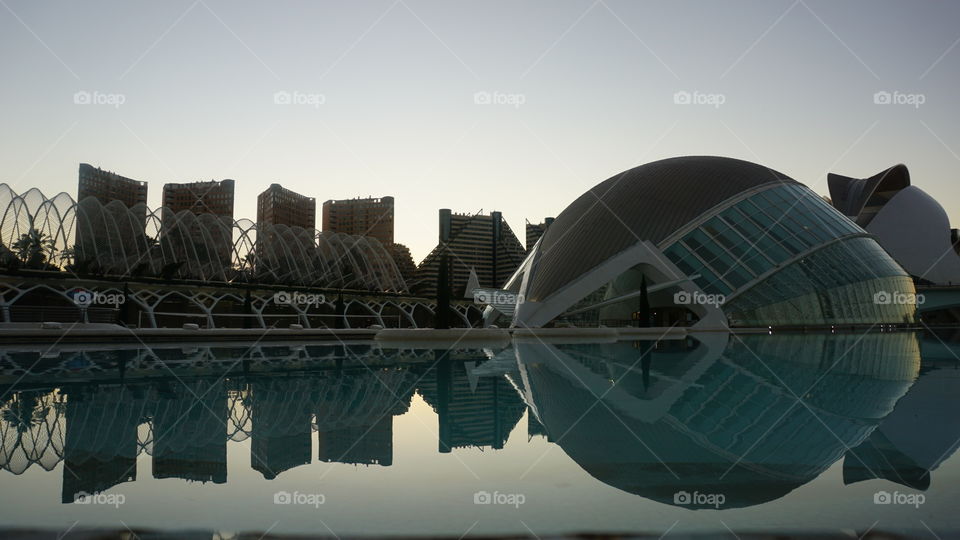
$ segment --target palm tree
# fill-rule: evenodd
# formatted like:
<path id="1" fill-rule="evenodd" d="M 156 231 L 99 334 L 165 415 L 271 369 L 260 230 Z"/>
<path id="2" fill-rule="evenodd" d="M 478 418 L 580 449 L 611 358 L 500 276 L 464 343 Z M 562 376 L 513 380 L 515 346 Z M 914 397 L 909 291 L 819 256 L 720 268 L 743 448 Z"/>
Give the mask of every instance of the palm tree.
<path id="1" fill-rule="evenodd" d="M 15 393 L 11 399 L 7 402 L 8 408 L 3 410 L 2 417 L 5 422 L 16 429 L 18 433 L 24 433 L 30 430 L 34 426 L 41 424 L 49 413 L 49 408 L 42 406 L 41 395 L 38 391 L 26 391 Z"/>
<path id="2" fill-rule="evenodd" d="M 29 268 L 43 268 L 49 259 L 57 250 L 54 240 L 45 233 L 32 227 L 27 233 L 22 234 L 19 238 L 12 246 L 14 251 L 19 259 Z"/>

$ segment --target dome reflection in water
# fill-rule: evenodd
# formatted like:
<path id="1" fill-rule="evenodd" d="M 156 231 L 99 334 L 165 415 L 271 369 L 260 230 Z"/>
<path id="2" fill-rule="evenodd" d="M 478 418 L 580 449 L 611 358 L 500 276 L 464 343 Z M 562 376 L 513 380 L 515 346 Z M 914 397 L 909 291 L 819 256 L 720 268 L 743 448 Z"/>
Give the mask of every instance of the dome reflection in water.
<path id="1" fill-rule="evenodd" d="M 754 505 L 776 499 L 812 480 L 839 459 L 870 472 L 876 457 L 862 444 L 869 439 L 911 387 L 920 367 L 919 342 L 913 333 L 857 335 L 731 336 L 717 334 L 700 341 L 689 339 L 675 341 L 570 345 L 516 344 L 521 369 L 517 383 L 549 437 L 592 476 L 619 489 L 668 504 L 728 508 Z"/>

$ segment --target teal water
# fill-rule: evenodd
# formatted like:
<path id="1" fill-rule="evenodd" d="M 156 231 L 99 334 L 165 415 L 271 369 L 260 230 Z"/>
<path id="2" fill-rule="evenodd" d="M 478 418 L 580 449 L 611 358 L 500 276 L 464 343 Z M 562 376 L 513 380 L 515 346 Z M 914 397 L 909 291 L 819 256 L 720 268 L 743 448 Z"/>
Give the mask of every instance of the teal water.
<path id="1" fill-rule="evenodd" d="M 960 347 L 943 338 L 905 333 L 874 333 L 862 335 L 709 335 L 700 339 L 573 343 L 516 340 L 506 348 L 417 349 L 370 344 L 211 345 L 176 347 L 47 346 L 0 348 L 0 523 L 5 528 L 42 528 L 61 531 L 89 528 L 239 531 L 349 535 L 367 534 L 474 535 L 500 533 L 547 535 L 582 531 L 663 533 L 748 531 L 799 532 L 886 530 L 922 536 L 955 534 L 959 529 L 960 463 L 954 455 L 960 438 Z"/>

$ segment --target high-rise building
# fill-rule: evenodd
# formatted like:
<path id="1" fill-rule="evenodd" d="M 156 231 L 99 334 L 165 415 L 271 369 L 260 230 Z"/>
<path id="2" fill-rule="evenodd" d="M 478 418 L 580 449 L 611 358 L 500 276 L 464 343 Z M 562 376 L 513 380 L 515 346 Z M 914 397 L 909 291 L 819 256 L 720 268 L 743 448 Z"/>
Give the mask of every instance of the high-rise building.
<path id="1" fill-rule="evenodd" d="M 554 217 L 546 217 L 542 223 L 537 224 L 533 224 L 528 221 L 526 223 L 526 249 L 528 253 L 544 233 L 549 226 L 554 221 Z"/>
<path id="2" fill-rule="evenodd" d="M 450 231 L 447 246 L 449 255 L 451 291 L 454 297 L 464 297 L 471 292 L 465 290 L 471 270 L 475 270 L 481 287 L 500 287 L 513 274 L 525 257 L 525 249 L 499 212 L 492 212 L 488 215 L 450 214 Z M 444 246 L 438 244 L 418 267 L 417 276 L 420 281 L 415 289 L 417 293 L 426 296 L 436 296 L 440 261 Z"/>
<path id="3" fill-rule="evenodd" d="M 165 184 L 163 190 L 163 211 L 161 217 L 161 243 L 164 250 L 183 260 L 190 260 L 189 253 L 195 253 L 197 269 L 187 269 L 193 273 L 204 267 L 210 269 L 207 273 L 225 281 L 226 276 L 223 270 L 231 266 L 233 237 L 234 181 L 227 179 L 222 181 Z"/>
<path id="4" fill-rule="evenodd" d="M 194 214 L 212 214 L 225 217 L 233 218 L 234 202 L 234 181 L 230 179 L 220 181 L 197 182 L 187 183 L 169 183 L 164 185 L 163 192 L 163 207 L 175 213 L 186 210 Z"/>
<path id="5" fill-rule="evenodd" d="M 369 425 L 353 426 L 346 426 L 335 429 L 321 429 L 317 431 L 318 443 L 318 459 L 325 462 L 336 462 L 340 463 L 390 466 L 392 462 L 393 415 L 385 414 L 373 423 Z"/>
<path id="6" fill-rule="evenodd" d="M 383 245 L 384 247 L 391 256 L 400 274 L 403 278 L 408 287 L 412 287 L 417 281 L 417 268 L 408 247 L 402 244 L 396 243 Z"/>
<path id="7" fill-rule="evenodd" d="M 146 223 L 147 183 L 124 177 L 112 172 L 82 162 L 79 166 L 77 201 L 79 205 L 75 223 L 76 233 L 74 248 L 77 261 L 83 261 L 99 251 L 95 245 L 128 245 L 140 239 L 134 237 L 143 233 Z M 126 209 L 132 209 L 133 217 L 136 227 L 118 227 L 105 213 L 114 213 L 114 219 L 121 215 L 126 218 L 129 214 Z M 118 202 L 123 208 L 117 207 Z"/>
<path id="8" fill-rule="evenodd" d="M 472 381 L 463 362 L 451 362 L 447 366 L 439 365 L 432 367 L 419 379 L 418 390 L 424 401 L 432 407 L 437 414 L 438 420 L 439 451 L 445 453 L 455 448 L 472 447 L 502 449 L 512 431 L 526 411 L 526 406 L 517 393 L 510 391 L 510 382 L 504 377 L 480 377 Z"/>
<path id="9" fill-rule="evenodd" d="M 121 387 L 109 388 L 94 387 L 90 388 L 72 388 L 63 392 L 70 397 L 63 410 L 64 420 L 72 426 L 63 436 L 62 456 L 64 460 L 62 488 L 62 503 L 73 503 L 79 494 L 91 494 L 104 491 L 120 483 L 134 481 L 136 477 L 138 448 L 137 439 L 137 429 L 143 418 L 137 413 L 144 403 L 129 388 Z"/>
<path id="10" fill-rule="evenodd" d="M 322 210 L 322 227 L 324 231 L 377 238 L 383 244 L 392 244 L 394 240 L 394 198 L 389 196 L 377 198 L 363 198 L 340 200 L 329 200 L 323 203 Z"/>
<path id="11" fill-rule="evenodd" d="M 104 170 L 86 163 L 80 163 L 79 168 L 78 195 L 77 201 L 80 201 L 88 197 L 94 197 L 104 205 L 114 200 L 120 200 L 128 209 L 139 203 L 146 204 L 148 187 L 147 183 L 127 178 L 112 172 Z"/>
<path id="12" fill-rule="evenodd" d="M 251 392 L 245 401 L 247 409 L 251 412 L 250 419 L 252 431 L 250 438 L 251 467 L 260 472 L 266 479 L 272 479 L 282 472 L 311 462 L 311 424 L 312 414 L 306 407 L 292 407 L 290 402 L 301 396 L 300 388 L 296 383 L 289 380 L 252 381 Z"/>
<path id="13" fill-rule="evenodd" d="M 153 476 L 158 479 L 175 478 L 204 482 L 225 483 L 227 479 L 227 436 L 224 426 L 228 417 L 227 390 L 222 381 L 212 383 L 204 381 L 182 385 L 163 394 L 153 416 L 153 431 L 156 435 L 153 444 Z M 190 400 L 186 395 L 200 395 L 199 400 Z"/>
<path id="14" fill-rule="evenodd" d="M 298 227 L 309 230 L 315 229 L 316 221 L 316 202 L 314 198 L 305 196 L 283 187 L 279 184 L 273 183 L 266 190 L 259 194 L 257 201 L 257 221 L 258 225 L 268 224 L 273 225 L 285 225 L 291 227 Z"/>

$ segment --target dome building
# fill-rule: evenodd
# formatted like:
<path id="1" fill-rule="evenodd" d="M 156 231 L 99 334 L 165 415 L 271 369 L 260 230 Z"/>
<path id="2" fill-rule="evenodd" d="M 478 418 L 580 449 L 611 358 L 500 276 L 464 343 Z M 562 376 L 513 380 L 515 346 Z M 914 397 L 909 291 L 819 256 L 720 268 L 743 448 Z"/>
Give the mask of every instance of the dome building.
<path id="1" fill-rule="evenodd" d="M 570 324 L 578 326 L 630 326 L 648 302 L 657 325 L 688 324 L 703 327 L 902 323 L 914 321 L 915 305 L 883 300 L 916 292 L 911 278 L 877 243 L 873 237 L 807 187 L 774 170 L 749 162 L 722 157 L 692 156 L 662 160 L 627 170 L 593 187 L 561 212 L 504 287 L 522 299 L 513 311 L 509 325 L 524 327 Z M 486 322 L 504 324 L 503 316 L 488 307 Z"/>

